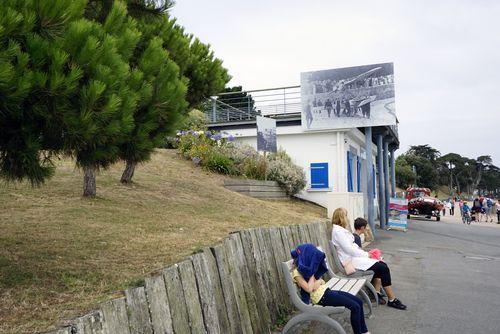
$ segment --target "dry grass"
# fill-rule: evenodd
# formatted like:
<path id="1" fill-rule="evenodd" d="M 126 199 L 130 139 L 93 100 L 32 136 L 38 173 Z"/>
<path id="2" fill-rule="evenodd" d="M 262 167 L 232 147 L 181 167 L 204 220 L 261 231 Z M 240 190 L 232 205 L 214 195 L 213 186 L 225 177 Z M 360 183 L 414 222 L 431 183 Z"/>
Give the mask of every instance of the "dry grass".
<path id="1" fill-rule="evenodd" d="M 326 216 L 325 209 L 301 201 L 266 202 L 250 198 L 227 190 L 222 187 L 223 176 L 208 173 L 177 157 L 173 150 L 159 150 L 150 162 L 137 168 L 134 185 L 129 187 L 122 186 L 119 181 L 123 165 L 119 164 L 97 176 L 98 198 L 90 200 L 81 198 L 82 175 L 69 160 L 60 160 L 55 177 L 40 188 L 33 189 L 24 184 L 0 184 L 0 333 L 30 333 L 36 330 L 43 330 L 67 318 L 81 314 L 95 307 L 99 301 L 106 300 L 125 287 L 140 284 L 142 278 L 152 271 L 178 261 L 202 247 L 215 244 L 230 232 L 248 227 L 303 223 Z"/>

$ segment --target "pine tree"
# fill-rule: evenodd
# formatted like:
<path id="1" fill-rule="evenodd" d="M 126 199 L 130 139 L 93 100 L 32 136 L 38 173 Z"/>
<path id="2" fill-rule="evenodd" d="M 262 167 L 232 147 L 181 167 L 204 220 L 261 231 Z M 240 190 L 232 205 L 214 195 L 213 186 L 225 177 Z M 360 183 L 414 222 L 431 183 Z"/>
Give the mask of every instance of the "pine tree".
<path id="1" fill-rule="evenodd" d="M 70 25 L 66 33 L 66 37 L 62 48 L 72 56 L 72 61 L 82 69 L 84 76 L 80 82 L 81 86 L 71 100 L 71 108 L 65 114 L 65 121 L 68 126 L 68 133 L 65 139 L 65 148 L 75 156 L 77 165 L 84 170 L 84 189 L 83 196 L 96 196 L 95 172 L 102 168 L 106 168 L 119 159 L 119 146 L 124 141 L 134 128 L 133 114 L 137 104 L 138 96 L 137 92 L 130 88 L 129 81 L 137 81 L 138 74 L 131 70 L 128 63 L 139 40 L 140 34 L 131 18 L 127 15 L 126 6 L 117 0 L 103 24 L 93 21 L 82 19 Z"/>
<path id="2" fill-rule="evenodd" d="M 186 34 L 183 27 L 178 25 L 165 14 L 153 16 L 149 15 L 138 16 L 139 28 L 143 34 L 138 49 L 139 54 L 144 50 L 138 64 L 137 69 L 144 73 L 144 85 L 151 85 L 155 92 L 154 96 L 142 95 L 140 104 L 134 114 L 135 127 L 129 139 L 121 147 L 120 156 L 127 163 L 120 182 L 127 184 L 131 182 L 137 164 L 148 160 L 154 148 L 158 147 L 166 135 L 171 133 L 177 124 L 177 120 L 185 115 L 187 110 L 198 104 L 208 97 L 220 91 L 229 80 L 226 69 L 222 67 L 222 62 L 214 57 L 208 46 L 204 45 L 197 39 L 192 43 L 192 36 Z M 187 96 L 184 87 L 187 83 Z"/>
<path id="3" fill-rule="evenodd" d="M 8 180 L 22 180 L 27 179 L 34 185 L 39 185 L 53 173 L 52 157 L 64 150 L 63 135 L 63 114 L 67 105 L 65 96 L 74 93 L 83 72 L 69 61 L 69 55 L 60 49 L 60 41 L 69 23 L 81 18 L 86 2 L 82 0 L 75 1 L 71 0 L 46 1 L 38 0 L 4 0 L 0 4 L 0 176 Z"/>
<path id="4" fill-rule="evenodd" d="M 200 40 L 185 32 L 185 28 L 176 23 L 176 18 L 171 18 L 166 14 L 158 16 L 154 19 L 148 18 L 146 22 L 139 20 L 140 28 L 144 35 L 151 37 L 157 35 L 163 39 L 163 47 L 168 51 L 170 56 L 176 63 L 179 66 L 180 74 L 189 80 L 188 85 L 187 99 L 189 104 L 189 110 L 197 106 L 207 98 L 221 92 L 227 83 L 231 78 L 223 65 L 221 60 L 215 57 L 209 45 L 203 44 Z"/>
<path id="5" fill-rule="evenodd" d="M 163 48 L 161 39 L 157 37 L 149 41 L 146 48 L 140 57 L 136 69 L 142 73 L 141 80 L 136 88 L 140 94 L 139 103 L 134 113 L 134 129 L 127 139 L 120 147 L 120 156 L 127 164 L 121 179 L 121 183 L 131 183 L 137 163 L 149 160 L 150 156 L 153 151 L 174 128 L 180 115 L 186 108 L 185 95 L 187 90 L 185 80 L 180 80 L 178 66 L 168 57 L 168 53 Z"/>

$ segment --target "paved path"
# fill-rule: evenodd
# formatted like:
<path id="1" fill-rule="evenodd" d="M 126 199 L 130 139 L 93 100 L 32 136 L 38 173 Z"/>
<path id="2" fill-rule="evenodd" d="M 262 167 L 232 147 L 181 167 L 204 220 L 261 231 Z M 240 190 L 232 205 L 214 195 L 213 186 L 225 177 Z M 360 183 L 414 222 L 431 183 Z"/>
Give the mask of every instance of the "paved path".
<path id="1" fill-rule="evenodd" d="M 371 333 L 391 334 L 416 333 L 420 334 L 449 333 L 457 334 L 500 333 L 500 229 L 496 226 L 486 227 L 474 225 L 467 226 L 444 218 L 443 222 L 423 220 L 410 220 L 408 232 L 390 231 L 378 231 L 378 238 L 370 247 L 382 249 L 385 259 L 392 271 L 394 288 L 398 297 L 409 306 L 407 311 L 400 311 L 382 305 L 375 310 L 375 317 L 367 321 Z M 315 326 L 315 333 L 331 333 L 320 326 Z"/>

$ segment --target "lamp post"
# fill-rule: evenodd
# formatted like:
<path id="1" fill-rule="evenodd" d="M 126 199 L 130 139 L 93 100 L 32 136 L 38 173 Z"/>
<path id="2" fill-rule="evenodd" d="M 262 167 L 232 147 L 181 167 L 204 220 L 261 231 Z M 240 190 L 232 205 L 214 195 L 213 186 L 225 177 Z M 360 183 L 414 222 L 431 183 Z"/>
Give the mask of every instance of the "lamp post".
<path id="1" fill-rule="evenodd" d="M 453 169 L 457 166 L 451 162 L 447 162 L 447 165 L 449 169 L 450 173 L 450 183 L 449 188 L 450 196 L 452 195 L 453 185 Z"/>

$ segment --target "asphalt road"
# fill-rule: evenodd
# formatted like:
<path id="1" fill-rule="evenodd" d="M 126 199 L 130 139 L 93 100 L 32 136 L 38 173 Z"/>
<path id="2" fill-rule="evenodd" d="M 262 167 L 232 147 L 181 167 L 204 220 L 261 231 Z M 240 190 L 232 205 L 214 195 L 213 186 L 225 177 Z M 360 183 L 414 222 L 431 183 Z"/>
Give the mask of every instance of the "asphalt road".
<path id="1" fill-rule="evenodd" d="M 500 225 L 491 224 L 491 228 L 474 225 L 466 226 L 458 221 L 447 220 L 443 222 L 420 220 L 410 220 L 408 232 L 377 230 L 377 240 L 368 248 L 380 248 L 392 272 L 393 284 L 396 294 L 409 308 L 404 312 L 384 306 L 376 308 L 373 317 L 367 321 L 368 327 L 372 334 L 391 334 L 416 333 L 420 334 L 449 333 L 457 334 L 500 333 Z M 330 333 L 325 329 L 317 326 L 314 333 Z"/>

